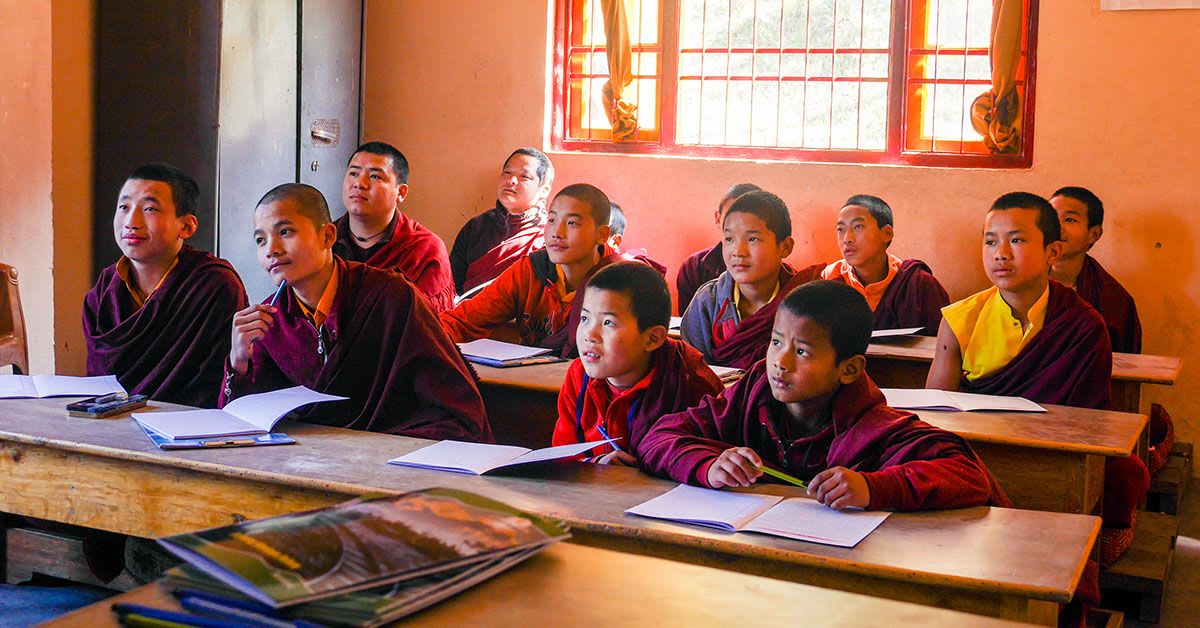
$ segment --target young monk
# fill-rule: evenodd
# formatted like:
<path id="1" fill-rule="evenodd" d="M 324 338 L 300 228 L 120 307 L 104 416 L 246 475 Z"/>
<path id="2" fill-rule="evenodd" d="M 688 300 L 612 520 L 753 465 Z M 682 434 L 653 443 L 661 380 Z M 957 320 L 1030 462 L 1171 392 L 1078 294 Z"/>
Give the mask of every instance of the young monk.
<path id="1" fill-rule="evenodd" d="M 676 278 L 676 284 L 678 295 L 678 312 L 685 312 L 698 289 L 707 282 L 717 278 L 726 269 L 722 249 L 722 243 L 718 242 L 715 246 L 695 252 L 684 261 Z M 749 183 L 740 183 L 731 187 L 722 198 L 713 214 L 715 224 L 721 229 L 725 213 L 738 197 L 747 192 L 762 190 L 759 186 Z"/>
<path id="2" fill-rule="evenodd" d="M 454 285 L 447 251 L 442 239 L 399 210 L 408 193 L 409 164 L 404 155 L 392 145 L 381 142 L 370 142 L 359 146 L 348 163 L 342 190 L 346 213 L 335 224 L 337 238 L 332 251 L 345 260 L 365 263 L 376 268 L 399 271 L 407 276 L 429 300 L 437 313 L 453 305 Z"/>
<path id="3" fill-rule="evenodd" d="M 123 255 L 115 264 L 103 270 L 83 303 L 83 326 L 87 347 L 87 370 L 89 375 L 115 375 L 128 392 L 146 395 L 156 400 L 210 408 L 215 407 L 225 356 L 230 351 L 228 329 L 234 313 L 248 305 L 243 283 L 229 263 L 185 244 L 196 233 L 199 192 L 196 182 L 182 171 L 164 164 L 146 164 L 135 169 L 121 188 L 113 221 L 114 234 Z"/>
<path id="4" fill-rule="evenodd" d="M 260 264 L 276 284 L 287 282 L 273 306 L 271 298 L 237 313 L 233 321 L 232 341 L 221 405 L 244 394 L 302 385 L 322 392 L 349 397 L 346 401 L 317 404 L 300 411 L 298 420 L 332 426 L 437 439 L 491 441 L 491 432 L 472 372 L 440 326 L 430 304 L 402 274 L 340 259 L 331 250 L 337 236 L 324 197 L 315 187 L 290 182 L 274 188 L 263 197 L 254 210 L 254 233 Z"/>
<path id="5" fill-rule="evenodd" d="M 888 251 L 894 236 L 894 223 L 892 210 L 886 202 L 875 196 L 862 194 L 850 197 L 839 211 L 837 225 L 838 242 L 843 258 L 827 266 L 822 272 L 822 279 L 841 281 L 852 287 L 866 298 L 873 311 L 876 330 L 921 327 L 921 335 L 936 336 L 941 319 L 941 308 L 950 303 L 948 294 L 932 273 L 928 265 L 917 259 L 902 260 Z"/>
<path id="6" fill-rule="evenodd" d="M 818 278 L 823 265 L 815 265 L 797 272 L 782 261 L 792 252 L 794 244 L 788 208 L 779 197 L 762 190 L 740 195 L 724 215 L 722 252 L 728 270 L 700 288 L 682 318 L 681 335 L 684 341 L 701 351 L 710 364 L 746 369 L 763 358 L 775 313 L 783 297 L 793 288 Z"/>
<path id="7" fill-rule="evenodd" d="M 1062 187 L 1049 200 L 1059 217 L 1063 238 L 1063 253 L 1051 270 L 1051 276 L 1062 284 L 1074 288 L 1080 297 L 1097 309 L 1106 322 L 1113 352 L 1140 353 L 1142 330 L 1135 302 L 1129 292 L 1088 253 L 1103 234 L 1104 207 L 1102 201 L 1088 189 L 1080 187 Z"/>
<path id="8" fill-rule="evenodd" d="M 546 206 L 554 177 L 554 169 L 550 160 L 543 152 L 530 147 L 516 149 L 504 163 L 497 187 L 497 200 L 494 208 L 468 221 L 459 232 L 450 251 L 450 259 L 456 291 L 459 295 L 496 278 L 499 274 L 517 261 L 544 246 L 544 228 L 546 217 Z"/>
<path id="9" fill-rule="evenodd" d="M 1100 314 L 1070 289 L 1050 279 L 1050 269 L 1059 261 L 1063 248 L 1059 218 L 1050 203 L 1035 194 L 1016 192 L 1003 195 L 990 208 L 984 222 L 983 264 L 993 287 L 944 308 L 935 357 L 927 381 L 927 387 L 987 394 L 1021 396 L 1042 403 L 1102 409 L 1109 408 L 1112 355 L 1106 326 Z M 1149 486 L 1149 477 L 1144 464 L 1136 455 L 1125 458 L 1106 458 L 1101 563 L 1110 565 L 1131 543 L 1134 512 Z"/>
<path id="10" fill-rule="evenodd" d="M 661 274 L 647 265 L 633 262 L 618 262 L 599 271 L 587 282 L 575 339 L 581 355 L 570 366 L 558 400 L 559 415 L 552 439 L 553 446 L 611 438 L 619 439 L 613 444 L 596 448 L 590 453 L 597 462 L 633 466 L 637 464 L 636 451 L 644 435 L 659 417 L 697 405 L 704 395 L 717 395 L 723 387 L 718 377 L 703 361 L 703 355 L 686 344 L 667 337 L 671 306 L 670 292 Z"/>
<path id="11" fill-rule="evenodd" d="M 718 396 L 705 397 L 697 407 L 660 418 L 643 439 L 639 451 L 645 469 L 681 482 L 712 488 L 749 486 L 761 478 L 764 464 L 809 481 L 808 495 L 834 509 L 915 510 L 956 508 L 980 505 L 1009 505 L 986 468 L 963 439 L 922 422 L 914 414 L 888 407 L 881 392 L 865 373 L 865 355 L 873 327 L 870 307 L 859 293 L 842 283 L 816 280 L 789 293 L 774 317 L 766 359 L 753 365 L 746 376 Z"/>
<path id="12" fill-rule="evenodd" d="M 560 191 L 550 204 L 545 231 L 546 247 L 520 260 L 472 298 L 441 314 L 441 323 L 454 341 L 464 342 L 500 333 L 509 322 L 515 320 L 520 343 L 549 348 L 565 359 L 578 357 L 574 340 L 580 314 L 581 300 L 575 298 L 577 290 L 583 287 L 595 271 L 622 258 L 608 246 L 610 201 L 602 191 L 590 184 L 573 184 Z"/>
<path id="13" fill-rule="evenodd" d="M 661 274 L 665 276 L 667 270 L 666 266 L 648 257 L 648 253 L 644 248 L 623 250 L 622 245 L 624 233 L 628 223 L 623 209 L 617 202 L 610 202 L 610 219 L 609 224 L 611 232 L 608 242 L 610 248 L 621 255 L 623 259 L 640 262 L 651 266 Z"/>

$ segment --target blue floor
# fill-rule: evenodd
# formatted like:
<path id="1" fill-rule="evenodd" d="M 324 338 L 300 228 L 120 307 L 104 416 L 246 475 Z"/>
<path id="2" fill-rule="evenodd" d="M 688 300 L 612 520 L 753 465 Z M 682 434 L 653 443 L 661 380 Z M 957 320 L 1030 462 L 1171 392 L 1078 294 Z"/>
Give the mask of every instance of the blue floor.
<path id="1" fill-rule="evenodd" d="M 0 584 L 0 626 L 9 627 L 20 627 L 36 625 L 114 595 L 110 590 L 82 585 L 56 587 Z"/>

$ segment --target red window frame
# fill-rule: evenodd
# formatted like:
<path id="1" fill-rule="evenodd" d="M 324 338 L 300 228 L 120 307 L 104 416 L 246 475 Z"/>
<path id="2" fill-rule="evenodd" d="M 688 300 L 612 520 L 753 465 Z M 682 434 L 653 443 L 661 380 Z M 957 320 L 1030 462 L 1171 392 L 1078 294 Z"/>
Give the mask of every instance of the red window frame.
<path id="1" fill-rule="evenodd" d="M 893 16 L 905 16 L 903 20 L 893 19 L 891 34 L 892 56 L 888 80 L 887 146 L 883 151 L 856 149 L 815 149 L 675 144 L 676 93 L 678 88 L 679 0 L 660 0 L 660 56 L 661 90 L 658 102 L 659 133 L 646 135 L 640 132 L 636 142 L 613 142 L 608 139 L 575 139 L 567 134 L 570 70 L 567 66 L 572 8 L 584 4 L 578 0 L 557 0 L 553 77 L 553 100 L 551 142 L 553 149 L 571 152 L 637 154 L 809 162 L 884 164 L 936 167 L 1028 168 L 1032 166 L 1037 56 L 1036 43 L 1039 0 L 1027 0 L 1022 49 L 1026 60 L 1017 77 L 1018 90 L 1022 90 L 1022 146 L 1019 154 L 985 154 L 909 149 L 910 143 L 919 143 L 921 109 L 916 108 L 908 94 L 909 86 L 930 80 L 910 76 L 914 48 L 911 44 L 924 30 L 920 20 L 932 0 L 893 0 Z M 938 147 L 961 142 L 938 141 Z M 971 50 L 964 54 L 979 55 L 980 50 Z M 940 82 L 963 83 L 960 79 Z"/>

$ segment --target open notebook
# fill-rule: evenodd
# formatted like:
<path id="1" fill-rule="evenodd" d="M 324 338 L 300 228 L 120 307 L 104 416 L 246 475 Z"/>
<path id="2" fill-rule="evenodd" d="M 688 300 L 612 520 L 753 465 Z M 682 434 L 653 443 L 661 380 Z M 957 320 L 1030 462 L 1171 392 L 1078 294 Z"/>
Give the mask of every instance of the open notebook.
<path id="1" fill-rule="evenodd" d="M 87 377 L 48 375 L 0 375 L 0 398 L 40 398 L 60 396 L 99 396 L 126 392 L 114 375 Z"/>
<path id="2" fill-rule="evenodd" d="M 561 361 L 558 357 L 550 354 L 551 350 L 546 348 L 532 347 L 488 339 L 481 339 L 457 345 L 468 361 L 499 368 Z"/>
<path id="3" fill-rule="evenodd" d="M 882 388 L 888 406 L 903 409 L 918 409 L 964 411 L 1005 411 L 1028 412 L 1046 412 L 1045 408 L 1029 400 L 1019 397 L 988 395 L 931 389 L 906 389 Z"/>
<path id="4" fill-rule="evenodd" d="M 518 446 L 498 445 L 445 440 L 388 461 L 389 464 L 458 473 L 481 475 L 495 469 L 505 467 L 577 456 L 600 445 L 611 442 L 616 439 L 565 445 L 534 450 Z"/>
<path id="5" fill-rule="evenodd" d="M 878 527 L 891 513 L 858 510 L 836 511 L 810 499 L 713 490 L 686 485 L 681 485 L 664 494 L 625 511 L 629 514 L 709 527 L 731 532 L 755 532 L 810 542 L 843 547 L 853 547 Z"/>
<path id="6" fill-rule="evenodd" d="M 171 412 L 133 413 L 132 418 L 144 429 L 172 441 L 267 434 L 282 417 L 299 407 L 318 402 L 343 400 L 348 398 L 320 393 L 302 386 L 239 397 L 220 410 L 205 409 Z"/>
<path id="7" fill-rule="evenodd" d="M 915 328 L 904 328 L 896 329 L 874 330 L 872 333 L 872 339 L 909 336 L 916 334 L 924 329 L 923 327 L 919 327 Z"/>

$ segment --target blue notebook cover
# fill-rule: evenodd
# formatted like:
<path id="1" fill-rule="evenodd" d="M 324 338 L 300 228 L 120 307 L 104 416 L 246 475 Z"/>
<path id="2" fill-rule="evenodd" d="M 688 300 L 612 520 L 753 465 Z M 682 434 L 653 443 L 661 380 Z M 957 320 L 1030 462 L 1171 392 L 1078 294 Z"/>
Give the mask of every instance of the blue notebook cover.
<path id="1" fill-rule="evenodd" d="M 188 439 L 169 439 L 143 427 L 144 433 L 160 448 L 165 450 L 200 449 L 257 446 L 286 445 L 296 443 L 295 439 L 285 434 L 272 432 L 267 434 L 210 438 Z"/>

